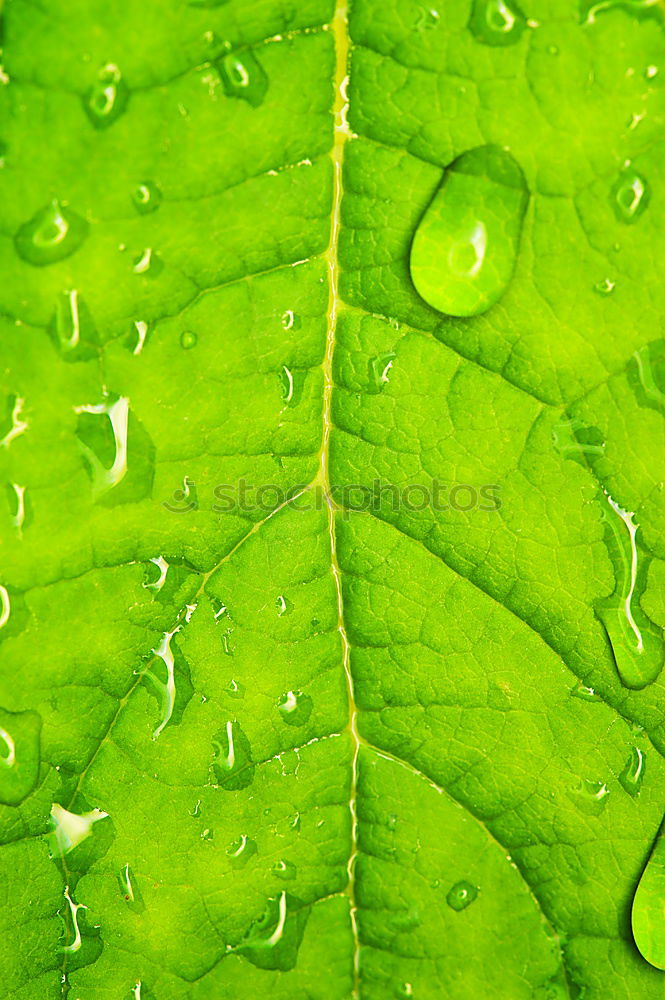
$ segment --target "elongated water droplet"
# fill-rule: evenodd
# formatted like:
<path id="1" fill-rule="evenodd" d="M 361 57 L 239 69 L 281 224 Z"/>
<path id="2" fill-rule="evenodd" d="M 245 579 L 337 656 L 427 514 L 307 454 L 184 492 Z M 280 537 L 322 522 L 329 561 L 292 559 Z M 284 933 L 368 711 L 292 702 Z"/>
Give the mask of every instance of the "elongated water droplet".
<path id="1" fill-rule="evenodd" d="M 136 878 L 127 863 L 123 866 L 118 874 L 117 878 L 120 891 L 128 908 L 133 912 L 140 913 L 145 910 L 145 904 Z"/>
<path id="2" fill-rule="evenodd" d="M 83 106 L 92 124 L 97 128 L 105 128 L 111 125 L 124 111 L 129 99 L 129 91 L 116 64 L 108 63 L 99 72 L 97 80 L 83 98 Z"/>
<path id="3" fill-rule="evenodd" d="M 368 363 L 368 391 L 377 393 L 383 390 L 390 380 L 390 373 L 396 356 L 394 352 L 387 352 L 387 353 L 377 356 L 371 358 Z"/>
<path id="4" fill-rule="evenodd" d="M 632 929 L 635 942 L 643 958 L 658 969 L 665 970 L 665 833 L 661 827 L 650 857 L 641 877 L 633 900 L 632 913 Z"/>
<path id="5" fill-rule="evenodd" d="M 76 290 L 62 292 L 58 298 L 49 330 L 52 339 L 65 361 L 84 361 L 97 356 L 100 346 L 99 336 L 88 307 Z"/>
<path id="6" fill-rule="evenodd" d="M 0 709 L 0 803 L 13 806 L 19 805 L 36 786 L 39 774 L 40 762 L 40 743 L 42 720 L 36 712 L 30 711 L 14 713 Z M 0 611 L 4 617 L 5 604 L 1 603 Z M 6 594 L 6 588 L 0 588 Z"/>
<path id="7" fill-rule="evenodd" d="M 235 868 L 239 868 L 244 867 L 251 858 L 257 854 L 257 846 L 255 841 L 246 835 L 243 834 L 227 848 L 226 853 L 229 858 L 231 865 Z"/>
<path id="8" fill-rule="evenodd" d="M 127 473 L 127 449 L 129 401 L 125 396 L 97 404 L 87 404 L 75 407 L 75 412 L 79 414 L 77 433 L 81 448 L 89 468 L 95 494 L 101 494 L 119 484 Z"/>
<path id="9" fill-rule="evenodd" d="M 231 98 L 239 98 L 246 101 L 253 107 L 258 107 L 263 101 L 268 90 L 269 82 L 267 75 L 256 57 L 249 50 L 241 53 L 230 53 L 216 60 L 214 64 L 218 71 L 226 95 Z"/>
<path id="10" fill-rule="evenodd" d="M 86 237 L 89 227 L 85 219 L 56 199 L 41 209 L 15 232 L 14 242 L 17 253 L 26 261 L 36 266 L 44 266 L 61 261 L 71 255 L 80 248 Z"/>
<path id="11" fill-rule="evenodd" d="M 645 587 L 649 560 L 638 547 L 637 538 L 639 527 L 635 522 L 633 513 L 623 509 L 606 493 L 603 499 L 603 514 L 605 525 L 605 541 L 614 567 L 616 584 L 612 595 L 597 602 L 595 606 L 596 613 L 603 625 L 609 640 L 619 676 L 625 687 L 640 689 L 653 682 L 661 672 L 665 658 L 665 644 L 662 630 L 649 619 L 641 608 L 640 599 Z"/>
<path id="12" fill-rule="evenodd" d="M 646 345 L 634 353 L 633 360 L 634 368 L 628 369 L 640 404 L 652 407 L 665 415 L 665 340 L 659 340 Z"/>
<path id="13" fill-rule="evenodd" d="M 293 407 L 297 405 L 302 397 L 306 373 L 301 370 L 293 370 L 285 365 L 278 374 L 281 390 L 283 400 L 289 407 Z"/>
<path id="14" fill-rule="evenodd" d="M 446 900 L 449 906 L 454 910 L 459 912 L 465 909 L 475 901 L 478 895 L 478 888 L 467 881 L 463 880 L 453 884 L 446 897 Z"/>
<path id="15" fill-rule="evenodd" d="M 306 724 L 311 715 L 313 707 L 313 701 L 311 697 L 299 690 L 297 691 L 288 691 L 281 696 L 278 702 L 278 708 L 284 722 L 291 726 L 302 726 Z"/>
<path id="16" fill-rule="evenodd" d="M 650 192 L 648 183 L 644 177 L 632 168 L 627 167 L 622 172 L 612 188 L 612 198 L 614 209 L 620 221 L 629 224 L 636 222 L 646 209 L 650 199 Z"/>
<path id="17" fill-rule="evenodd" d="M 213 769 L 219 785 L 226 790 L 234 791 L 246 788 L 251 784 L 254 778 L 255 768 L 252 758 L 250 743 L 246 735 L 237 721 L 229 721 L 223 729 L 218 732 L 213 740 L 213 747 L 215 751 L 215 757 L 213 763 Z"/>
<path id="18" fill-rule="evenodd" d="M 258 968 L 288 971 L 295 967 L 299 950 L 304 934 L 310 911 L 299 899 L 288 894 L 284 891 L 274 898 L 268 900 L 266 911 L 261 918 L 252 924 L 244 940 L 235 950 Z"/>
<path id="19" fill-rule="evenodd" d="M 514 44 L 519 40 L 527 25 L 526 18 L 516 3 L 511 0 L 474 0 L 471 18 L 469 24 L 470 29 L 479 42 L 494 46 L 502 46 Z"/>
<path id="20" fill-rule="evenodd" d="M 136 187 L 132 193 L 132 200 L 135 207 L 139 213 L 144 214 L 152 213 L 158 209 L 162 200 L 162 195 L 160 190 L 157 185 L 150 181 L 144 181 Z"/>
<path id="21" fill-rule="evenodd" d="M 279 595 L 276 600 L 276 604 L 278 616 L 282 617 L 289 614 L 293 611 L 293 602 L 284 595 Z"/>
<path id="22" fill-rule="evenodd" d="M 441 185 L 423 216 L 415 233 L 410 256 L 411 277 L 418 292 L 428 304 L 443 313 L 455 316 L 471 316 L 485 312 L 501 298 L 510 283 L 516 262 L 523 220 L 528 200 L 526 183 L 521 169 L 510 153 L 496 146 L 483 146 L 462 154 L 445 172 Z"/>
<path id="23" fill-rule="evenodd" d="M 133 261 L 133 273 L 144 277 L 157 278 L 164 268 L 164 263 L 160 255 L 151 248 L 146 248 L 134 256 Z"/>
<path id="24" fill-rule="evenodd" d="M 640 791 L 645 772 L 646 760 L 644 752 L 637 747 L 633 746 L 628 760 L 618 779 L 625 791 L 632 796 L 636 798 Z"/>

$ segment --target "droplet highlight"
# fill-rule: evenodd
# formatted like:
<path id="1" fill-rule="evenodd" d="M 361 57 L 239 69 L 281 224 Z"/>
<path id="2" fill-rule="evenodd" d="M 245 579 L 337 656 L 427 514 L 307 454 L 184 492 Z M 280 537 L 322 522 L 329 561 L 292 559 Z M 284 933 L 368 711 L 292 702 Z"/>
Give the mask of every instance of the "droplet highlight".
<path id="1" fill-rule="evenodd" d="M 429 305 L 445 314 L 462 317 L 477 315 L 486 311 L 504 295 L 512 278 L 516 262 L 523 221 L 528 201 L 526 182 L 521 169 L 509 152 L 496 146 L 483 146 L 462 154 L 446 171 L 440 186 L 419 224 L 414 237 L 410 257 L 410 272 L 416 290 Z"/>

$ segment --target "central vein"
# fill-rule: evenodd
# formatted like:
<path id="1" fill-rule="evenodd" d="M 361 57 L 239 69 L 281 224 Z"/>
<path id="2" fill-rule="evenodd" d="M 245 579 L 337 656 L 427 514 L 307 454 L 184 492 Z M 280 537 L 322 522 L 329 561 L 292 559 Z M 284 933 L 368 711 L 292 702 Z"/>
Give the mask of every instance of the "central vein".
<path id="1" fill-rule="evenodd" d="M 343 189 L 342 173 L 345 145 L 351 134 L 346 118 L 347 104 L 346 93 L 349 44 L 346 2 L 339 0 L 332 24 L 336 53 L 336 63 L 334 105 L 334 140 L 331 152 L 333 167 L 333 188 L 330 238 L 325 257 L 329 273 L 329 295 L 326 344 L 323 368 L 324 383 L 323 394 L 323 433 L 318 483 L 326 500 L 331 552 L 331 566 L 337 595 L 338 621 L 349 708 L 348 730 L 352 741 L 352 777 L 349 807 L 351 818 L 351 843 L 348 865 L 348 892 L 354 940 L 354 984 L 352 996 L 357 999 L 359 984 L 359 941 L 356 915 L 355 870 L 357 851 L 357 828 L 358 824 L 356 803 L 358 758 L 360 742 L 357 726 L 357 712 L 350 662 L 350 648 L 344 621 L 341 575 L 337 554 L 335 527 L 335 507 L 331 492 L 330 463 L 330 443 L 333 384 L 333 359 L 339 300 L 339 272 L 338 247 Z"/>

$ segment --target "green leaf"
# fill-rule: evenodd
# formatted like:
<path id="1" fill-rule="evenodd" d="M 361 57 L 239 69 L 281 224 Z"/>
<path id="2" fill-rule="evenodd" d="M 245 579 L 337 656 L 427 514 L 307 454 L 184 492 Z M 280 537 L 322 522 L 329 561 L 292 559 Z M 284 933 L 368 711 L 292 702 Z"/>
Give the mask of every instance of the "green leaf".
<path id="1" fill-rule="evenodd" d="M 462 1000 L 483 995 L 503 1000 L 657 1000 L 663 992 L 661 824 L 665 799 L 665 608 L 663 235 L 665 26 L 660 2 L 451 0 L 437 8 L 418 0 L 255 0 L 6 1 L 0 93 L 0 334 L 0 886 L 0 979 L 10 1000 L 260 1000 Z M 477 297 L 468 307 L 468 274 L 446 299 L 459 236 L 469 219 L 486 225 Z"/>

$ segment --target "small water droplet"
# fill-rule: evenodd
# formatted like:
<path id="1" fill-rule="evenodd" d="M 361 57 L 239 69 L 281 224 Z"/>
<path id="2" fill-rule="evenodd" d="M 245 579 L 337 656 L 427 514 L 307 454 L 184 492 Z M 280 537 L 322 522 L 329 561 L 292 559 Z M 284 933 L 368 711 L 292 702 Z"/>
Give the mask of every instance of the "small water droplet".
<path id="1" fill-rule="evenodd" d="M 135 207 L 140 214 L 148 214 L 157 210 L 162 202 L 162 195 L 160 190 L 156 184 L 150 181 L 144 181 L 136 187 L 132 193 L 132 200 Z"/>
<path id="2" fill-rule="evenodd" d="M 408 983 L 403 983 L 396 987 L 395 992 L 396 1000 L 407 1000 L 407 998 L 412 998 L 414 995 L 412 984 L 407 982 Z"/>
<path id="3" fill-rule="evenodd" d="M 593 287 L 595 292 L 602 296 L 610 296 L 616 287 L 616 282 L 608 278 L 605 278 L 595 283 Z"/>
<path id="4" fill-rule="evenodd" d="M 117 879 L 120 891 L 128 908 L 133 912 L 138 913 L 144 912 L 145 908 L 145 904 L 135 876 L 128 863 L 123 866 L 118 874 Z"/>
<path id="5" fill-rule="evenodd" d="M 440 14 L 436 9 L 431 8 L 420 9 L 415 25 L 416 30 L 421 31 L 431 30 L 437 27 L 440 21 Z"/>
<path id="6" fill-rule="evenodd" d="M 294 407 L 299 403 L 302 396 L 305 380 L 306 372 L 301 370 L 292 370 L 288 366 L 284 365 L 278 375 L 281 390 L 282 398 L 289 407 Z"/>
<path id="7" fill-rule="evenodd" d="M 97 80 L 83 98 L 83 106 L 92 124 L 97 128 L 106 128 L 116 121 L 126 108 L 129 98 L 129 91 L 116 64 L 108 63 L 100 70 Z"/>
<path id="8" fill-rule="evenodd" d="M 244 789 L 250 785 L 254 779 L 255 767 L 252 757 L 250 743 L 246 735 L 237 721 L 229 721 L 224 728 L 218 732 L 213 740 L 215 755 L 213 762 L 213 769 L 219 785 L 226 790 L 233 791 Z"/>
<path id="9" fill-rule="evenodd" d="M 55 199 L 42 208 L 29 220 L 20 227 L 13 238 L 17 253 L 26 261 L 36 266 L 44 266 L 61 261 L 78 250 L 86 238 L 89 228 L 88 223 L 72 210 Z"/>
<path id="10" fill-rule="evenodd" d="M 569 797 L 581 811 L 591 815 L 598 815 L 605 809 L 610 790 L 605 782 L 580 778 L 577 785 L 570 790 Z"/>
<path id="11" fill-rule="evenodd" d="M 612 188 L 611 195 L 612 201 L 616 215 L 621 222 L 628 224 L 636 222 L 648 206 L 650 198 L 650 190 L 647 180 L 631 167 L 626 167 L 621 173 Z"/>
<path id="12" fill-rule="evenodd" d="M 584 701 L 597 702 L 602 700 L 592 687 L 586 686 L 580 681 L 571 689 L 571 695 Z"/>
<path id="13" fill-rule="evenodd" d="M 508 151 L 495 146 L 483 146 L 464 153 L 445 171 L 442 182 L 419 224 L 414 237 L 410 257 L 411 276 L 417 291 L 428 304 L 443 313 L 455 316 L 471 316 L 485 312 L 503 296 L 510 282 L 515 266 L 523 220 L 528 200 L 526 184 L 522 170 Z"/>
<path id="14" fill-rule="evenodd" d="M 646 79 L 650 80 L 654 79 L 657 75 L 659 71 L 658 66 L 654 65 L 649 65 L 646 69 L 644 74 Z"/>
<path id="15" fill-rule="evenodd" d="M 198 336 L 195 332 L 187 330 L 182 332 L 180 336 L 180 344 L 183 349 L 188 350 L 196 346 L 198 340 Z"/>
<path id="16" fill-rule="evenodd" d="M 214 831 L 209 828 L 205 828 L 200 835 L 201 839 L 205 841 L 214 841 Z"/>
<path id="17" fill-rule="evenodd" d="M 646 758 L 644 752 L 637 747 L 633 746 L 628 760 L 618 779 L 624 790 L 634 798 L 639 794 L 644 776 L 646 763 Z"/>
<path id="18" fill-rule="evenodd" d="M 289 309 L 284 312 L 281 317 L 281 324 L 284 330 L 296 330 L 302 328 L 302 321 L 298 315 L 294 311 Z"/>
<path id="19" fill-rule="evenodd" d="M 524 14 L 513 0 L 474 0 L 471 18 L 469 24 L 470 29 L 478 41 L 493 46 L 503 46 L 517 43 L 527 26 L 527 21 Z"/>
<path id="20" fill-rule="evenodd" d="M 258 107 L 263 101 L 268 90 L 269 82 L 267 75 L 258 60 L 250 50 L 239 53 L 229 53 L 216 60 L 214 64 L 218 71 L 223 88 L 227 96 L 231 98 L 239 98 L 246 101 L 254 108 Z"/>
<path id="21" fill-rule="evenodd" d="M 635 942 L 643 958 L 657 969 L 665 970 L 665 922 L 662 917 L 665 906 L 665 834 L 662 825 L 653 849 L 641 877 L 633 900 L 632 911 L 632 929 Z"/>
<path id="22" fill-rule="evenodd" d="M 164 263 L 159 254 L 155 252 L 152 248 L 146 248 L 142 251 L 133 257 L 133 272 L 138 275 L 153 278 L 157 277 L 162 271 L 164 267 Z"/>
<path id="23" fill-rule="evenodd" d="M 244 699 L 246 689 L 244 684 L 233 679 L 225 686 L 225 691 L 230 697 L 238 699 Z"/>
<path id="24" fill-rule="evenodd" d="M 390 380 L 390 373 L 396 356 L 394 352 L 388 352 L 384 354 L 370 358 L 368 365 L 368 391 L 377 393 L 383 390 Z"/>
<path id="25" fill-rule="evenodd" d="M 235 868 L 240 868 L 245 866 L 252 856 L 257 854 L 257 846 L 255 841 L 247 836 L 243 834 L 227 848 L 226 853 L 230 860 L 231 865 Z"/>
<path id="26" fill-rule="evenodd" d="M 281 696 L 278 702 L 278 708 L 284 722 L 289 725 L 298 727 L 305 725 L 308 721 L 311 715 L 313 707 L 313 701 L 311 697 L 299 690 L 297 691 L 288 691 Z"/>
<path id="27" fill-rule="evenodd" d="M 275 862 L 272 868 L 272 872 L 279 878 L 286 881 L 291 881 L 295 879 L 297 875 L 297 867 L 291 862 L 283 859 Z"/>
<path id="28" fill-rule="evenodd" d="M 277 612 L 279 617 L 290 614 L 293 610 L 293 602 L 283 595 L 279 595 L 276 600 Z"/>
<path id="29" fill-rule="evenodd" d="M 462 880 L 453 885 L 446 896 L 446 900 L 449 906 L 454 910 L 459 912 L 465 909 L 475 901 L 478 895 L 478 888 L 467 881 Z"/>

